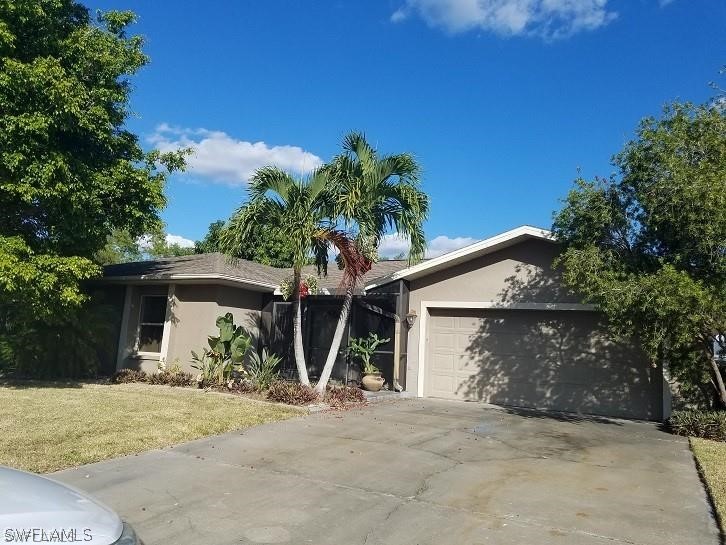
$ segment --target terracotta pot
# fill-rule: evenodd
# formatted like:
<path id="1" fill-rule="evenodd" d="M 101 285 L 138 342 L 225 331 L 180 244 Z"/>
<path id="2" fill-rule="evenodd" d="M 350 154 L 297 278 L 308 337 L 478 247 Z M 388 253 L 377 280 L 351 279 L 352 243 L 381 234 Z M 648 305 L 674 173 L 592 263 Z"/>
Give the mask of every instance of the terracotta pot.
<path id="1" fill-rule="evenodd" d="M 361 381 L 363 389 L 368 391 L 375 392 L 379 391 L 383 386 L 385 381 L 380 372 L 378 373 L 366 374 L 363 376 Z"/>

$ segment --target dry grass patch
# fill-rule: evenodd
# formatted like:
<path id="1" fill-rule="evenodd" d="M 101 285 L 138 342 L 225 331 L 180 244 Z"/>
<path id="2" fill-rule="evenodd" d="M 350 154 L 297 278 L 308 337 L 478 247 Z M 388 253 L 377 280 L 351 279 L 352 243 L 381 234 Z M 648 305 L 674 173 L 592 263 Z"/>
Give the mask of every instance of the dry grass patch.
<path id="1" fill-rule="evenodd" d="M 694 454 L 717 512 L 718 517 L 721 524 L 722 531 L 726 536 L 726 443 L 691 437 L 690 442 Z"/>
<path id="2" fill-rule="evenodd" d="M 202 437 L 248 427 L 301 414 L 299 410 L 246 400 L 236 396 L 187 389 L 135 384 L 111 385 L 78 384 L 62 386 L 0 386 L 0 429 L 4 433 L 0 445 L 0 464 L 36 472 L 48 472 L 110 458 L 167 446 Z"/>

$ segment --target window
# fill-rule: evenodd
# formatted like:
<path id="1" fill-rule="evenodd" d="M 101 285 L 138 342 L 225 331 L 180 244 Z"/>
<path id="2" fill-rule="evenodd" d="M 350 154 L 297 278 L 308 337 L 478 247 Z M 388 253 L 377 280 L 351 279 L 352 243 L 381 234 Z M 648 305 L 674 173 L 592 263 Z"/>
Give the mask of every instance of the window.
<path id="1" fill-rule="evenodd" d="M 166 312 L 167 300 L 167 296 L 141 296 L 141 308 L 138 333 L 138 352 L 160 353 Z"/>
<path id="2" fill-rule="evenodd" d="M 714 341 L 713 351 L 716 361 L 726 364 L 726 335 L 717 335 Z"/>

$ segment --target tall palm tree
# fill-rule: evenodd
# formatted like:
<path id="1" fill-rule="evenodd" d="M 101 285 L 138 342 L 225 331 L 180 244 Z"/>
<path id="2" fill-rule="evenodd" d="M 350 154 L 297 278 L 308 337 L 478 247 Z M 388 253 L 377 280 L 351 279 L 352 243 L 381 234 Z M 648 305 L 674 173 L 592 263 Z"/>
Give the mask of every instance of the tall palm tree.
<path id="1" fill-rule="evenodd" d="M 296 179 L 286 172 L 276 167 L 264 167 L 256 171 L 250 181 L 248 202 L 235 212 L 220 236 L 220 249 L 233 257 L 244 240 L 262 226 L 267 230 L 280 232 L 289 245 L 293 258 L 293 295 L 294 351 L 299 380 L 302 384 L 310 386 L 303 348 L 302 333 L 300 286 L 302 268 L 313 254 L 320 273 L 327 271 L 328 251 L 333 247 L 337 249 L 347 269 L 353 271 L 359 269 L 364 261 L 356 246 L 344 232 L 337 230 L 333 220 L 336 200 L 330 177 L 324 170 L 317 170 L 305 179 Z"/>
<path id="2" fill-rule="evenodd" d="M 344 229 L 355 234 L 355 240 L 360 252 L 370 259 L 378 252 L 366 252 L 366 248 L 377 250 L 385 234 L 392 231 L 410 240 L 409 262 L 415 262 L 423 257 L 425 249 L 425 238 L 423 226 L 429 212 L 429 198 L 419 187 L 419 176 L 420 168 L 412 156 L 406 153 L 380 156 L 361 133 L 351 132 L 343 138 L 343 154 L 336 157 L 324 169 L 331 182 L 335 200 L 333 218 L 341 222 Z M 356 283 L 371 266 L 354 268 L 344 262 L 345 277 L 343 287 L 345 294 L 338 321 L 326 362 L 316 388 L 320 394 L 324 392 L 332 371 L 349 317 Z"/>

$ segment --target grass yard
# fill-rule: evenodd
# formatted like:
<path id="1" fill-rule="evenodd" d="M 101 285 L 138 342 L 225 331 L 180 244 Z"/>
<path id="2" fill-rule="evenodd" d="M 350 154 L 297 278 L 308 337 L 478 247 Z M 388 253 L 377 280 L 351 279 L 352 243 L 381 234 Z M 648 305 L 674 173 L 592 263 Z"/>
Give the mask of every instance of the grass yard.
<path id="1" fill-rule="evenodd" d="M 299 410 L 246 400 L 232 395 L 212 393 L 189 389 L 137 384 L 106 385 L 90 384 L 75 384 L 68 386 L 0 386 L 0 428 L 3 437 L 0 443 L 0 464 L 36 472 L 48 472 L 119 456 L 171 445 L 189 440 L 282 419 L 301 414 Z"/>
<path id="2" fill-rule="evenodd" d="M 696 438 L 690 439 L 692 449 L 704 478 L 716 509 L 722 530 L 726 535 L 726 443 Z"/>

